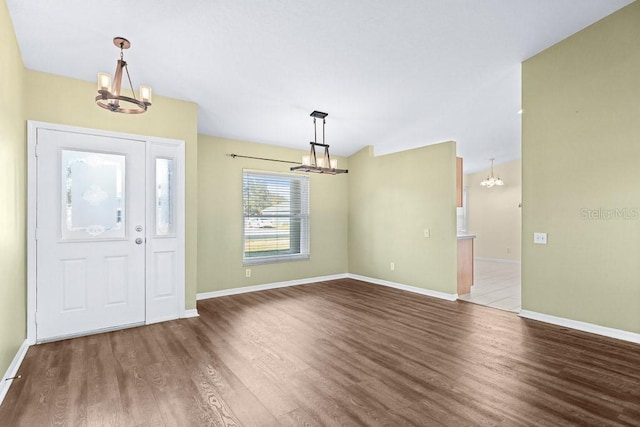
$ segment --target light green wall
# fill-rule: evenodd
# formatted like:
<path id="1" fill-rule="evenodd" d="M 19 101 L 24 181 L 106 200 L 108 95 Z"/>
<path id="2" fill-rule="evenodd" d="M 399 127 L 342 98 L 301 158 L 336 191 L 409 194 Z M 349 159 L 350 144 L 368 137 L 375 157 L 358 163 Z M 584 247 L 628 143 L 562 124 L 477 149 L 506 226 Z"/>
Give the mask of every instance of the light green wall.
<path id="1" fill-rule="evenodd" d="M 290 164 L 229 157 L 225 154 L 235 153 L 250 156 L 295 161 L 299 162 L 305 151 L 200 135 L 198 151 L 199 191 L 198 292 L 207 292 L 252 285 L 262 284 L 314 277 L 346 273 L 348 260 L 347 243 L 348 174 L 329 176 L 310 174 L 310 221 L 311 225 L 310 246 L 311 259 L 304 261 L 251 266 L 252 278 L 246 278 L 242 260 L 242 172 L 243 168 L 258 170 L 289 172 Z M 339 158 L 339 167 L 344 168 L 349 167 L 345 158 Z"/>
<path id="2" fill-rule="evenodd" d="M 96 85 L 89 82 L 33 71 L 26 71 L 26 119 L 90 128 L 184 140 L 186 145 L 186 308 L 195 308 L 195 298 L 197 282 L 197 252 L 198 220 L 197 209 L 198 187 L 197 164 L 197 104 L 159 96 L 154 96 L 152 105 L 147 112 L 141 115 L 115 114 L 95 106 Z M 163 88 L 153 88 L 160 92 Z"/>
<path id="3" fill-rule="evenodd" d="M 523 309 L 629 331 L 640 334 L 640 1 L 630 5 L 528 60 L 523 65 L 523 278 Z M 584 209 L 625 210 L 628 218 L 584 219 Z M 548 245 L 534 245 L 531 238 L 536 231 L 548 233 Z"/>
<path id="4" fill-rule="evenodd" d="M 371 147 L 364 149 L 350 157 L 349 196 L 349 272 L 355 274 L 451 294 L 456 294 L 456 202 L 455 198 L 456 160 L 456 145 L 453 141 L 383 156 L 373 157 Z M 424 229 L 430 229 L 430 238 L 424 238 Z M 390 270 L 390 262 L 395 262 L 395 271 Z"/>
<path id="5" fill-rule="evenodd" d="M 467 207 L 468 233 L 477 235 L 474 244 L 474 257 L 520 261 L 521 257 L 521 209 L 519 205 L 522 199 L 521 159 L 512 161 L 496 165 L 494 169 L 494 176 L 499 177 L 505 182 L 505 186 L 495 186 L 491 188 L 482 187 L 479 183 L 491 173 L 490 168 L 477 173 L 465 175 L 465 184 L 467 188 Z"/>
<path id="6" fill-rule="evenodd" d="M 5 1 L 0 0 L 0 235 L 0 379 L 4 374 L 26 336 L 26 154 L 24 112 L 24 77 L 25 71 Z"/>

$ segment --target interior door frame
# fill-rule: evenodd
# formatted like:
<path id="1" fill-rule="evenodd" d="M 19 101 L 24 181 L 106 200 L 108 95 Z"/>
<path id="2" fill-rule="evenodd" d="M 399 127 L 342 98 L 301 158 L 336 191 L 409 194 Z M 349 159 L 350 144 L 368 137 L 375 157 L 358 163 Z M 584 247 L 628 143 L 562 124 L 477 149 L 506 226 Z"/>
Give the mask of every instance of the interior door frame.
<path id="1" fill-rule="evenodd" d="M 36 232 L 37 186 L 37 157 L 36 146 L 38 129 L 44 129 L 122 139 L 127 139 L 145 142 L 146 150 L 145 162 L 149 163 L 150 159 L 148 155 L 151 145 L 156 144 L 173 146 L 177 148 L 179 163 L 177 172 L 176 223 L 176 236 L 181 259 L 181 276 L 177 281 L 177 291 L 178 297 L 177 318 L 189 317 L 185 305 L 185 175 L 185 141 L 171 139 L 95 129 L 28 120 L 27 125 L 27 320 L 27 343 L 31 345 L 37 342 L 36 316 L 37 302 L 36 296 L 37 286 L 37 245 Z M 145 209 L 148 209 L 149 191 L 149 181 L 145 187 Z M 145 264 L 149 266 L 149 245 L 145 251 Z M 146 303 L 145 306 L 145 324 L 154 323 L 147 316 Z M 145 294 L 149 293 L 150 282 L 145 279 Z M 147 218 L 147 230 L 150 225 Z M 149 218 L 149 211 L 145 217 Z"/>

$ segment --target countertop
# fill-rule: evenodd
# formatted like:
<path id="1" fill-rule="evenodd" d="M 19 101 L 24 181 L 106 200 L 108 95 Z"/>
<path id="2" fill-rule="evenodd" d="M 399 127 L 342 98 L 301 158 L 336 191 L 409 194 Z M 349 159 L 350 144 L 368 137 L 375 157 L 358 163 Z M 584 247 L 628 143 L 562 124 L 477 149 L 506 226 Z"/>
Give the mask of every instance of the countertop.
<path id="1" fill-rule="evenodd" d="M 457 234 L 457 239 L 461 240 L 464 239 L 472 239 L 476 238 L 476 235 L 472 234 L 469 234 L 466 233 L 462 234 Z"/>

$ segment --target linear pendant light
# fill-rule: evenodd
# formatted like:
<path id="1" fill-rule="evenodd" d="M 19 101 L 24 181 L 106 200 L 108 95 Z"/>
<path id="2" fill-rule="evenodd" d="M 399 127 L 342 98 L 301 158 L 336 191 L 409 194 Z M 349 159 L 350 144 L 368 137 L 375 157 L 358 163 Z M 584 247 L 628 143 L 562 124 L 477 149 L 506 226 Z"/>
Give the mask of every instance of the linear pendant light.
<path id="1" fill-rule="evenodd" d="M 313 111 L 310 115 L 313 119 L 314 131 L 314 141 L 310 142 L 310 151 L 308 156 L 303 156 L 302 165 L 289 168 L 291 171 L 308 172 L 334 175 L 349 172 L 345 169 L 338 169 L 337 164 L 337 159 L 331 159 L 329 152 L 329 145 L 325 144 L 325 126 L 327 113 L 317 111 Z M 317 143 L 317 119 L 322 119 L 322 143 Z M 316 147 L 320 147 L 324 148 L 324 156 L 319 159 L 316 153 Z"/>

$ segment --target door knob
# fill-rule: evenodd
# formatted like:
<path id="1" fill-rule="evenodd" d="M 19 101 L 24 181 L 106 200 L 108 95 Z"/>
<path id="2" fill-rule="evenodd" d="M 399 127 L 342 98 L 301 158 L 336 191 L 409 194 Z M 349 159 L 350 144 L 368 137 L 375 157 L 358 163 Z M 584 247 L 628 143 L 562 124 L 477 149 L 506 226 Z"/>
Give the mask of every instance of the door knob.
<path id="1" fill-rule="evenodd" d="M 135 241 L 135 243 L 139 245 L 143 243 L 143 239 L 141 238 L 137 238 Z"/>

